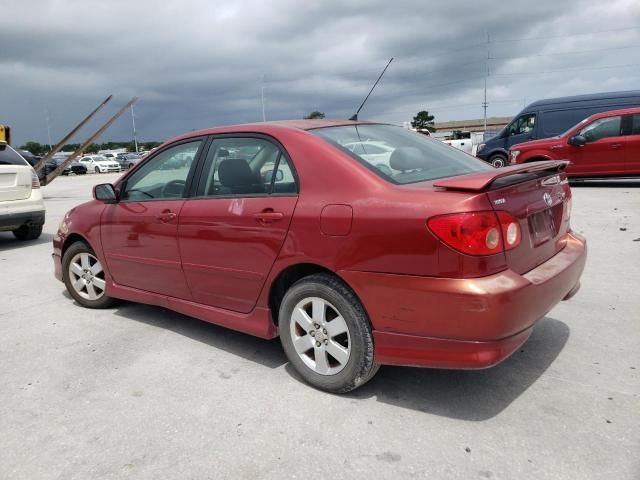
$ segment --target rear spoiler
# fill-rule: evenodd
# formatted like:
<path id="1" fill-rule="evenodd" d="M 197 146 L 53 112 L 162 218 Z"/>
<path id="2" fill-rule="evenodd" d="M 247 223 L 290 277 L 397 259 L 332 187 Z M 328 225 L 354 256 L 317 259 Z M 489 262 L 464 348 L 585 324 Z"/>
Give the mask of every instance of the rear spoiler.
<path id="1" fill-rule="evenodd" d="M 566 169 L 570 162 L 562 160 L 556 161 L 544 161 L 528 163 L 501 168 L 493 170 L 442 179 L 435 181 L 433 186 L 453 190 L 476 191 L 481 191 L 486 189 L 496 180 L 514 175 L 521 174 L 547 171 L 550 173 L 558 173 Z"/>

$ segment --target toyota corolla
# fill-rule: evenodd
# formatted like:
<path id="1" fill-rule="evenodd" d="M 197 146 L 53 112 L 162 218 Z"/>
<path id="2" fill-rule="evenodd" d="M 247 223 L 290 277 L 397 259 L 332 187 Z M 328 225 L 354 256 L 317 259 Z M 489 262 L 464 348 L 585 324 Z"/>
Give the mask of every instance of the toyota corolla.
<path id="1" fill-rule="evenodd" d="M 224 127 L 188 133 L 166 143 L 114 183 L 94 186 L 94 199 L 67 212 L 53 241 L 55 274 L 82 307 L 104 308 L 121 299 L 155 305 L 267 339 L 279 336 L 289 361 L 307 383 L 329 392 L 347 392 L 367 382 L 383 364 L 460 369 L 488 368 L 507 358 L 528 338 L 536 322 L 559 302 L 576 294 L 586 258 L 586 241 L 570 228 L 571 194 L 565 172 L 567 162 L 549 161 L 497 169 L 437 141 L 399 127 L 364 122 L 309 120 Z M 383 168 L 351 147 L 355 142 L 384 143 L 391 153 Z"/>

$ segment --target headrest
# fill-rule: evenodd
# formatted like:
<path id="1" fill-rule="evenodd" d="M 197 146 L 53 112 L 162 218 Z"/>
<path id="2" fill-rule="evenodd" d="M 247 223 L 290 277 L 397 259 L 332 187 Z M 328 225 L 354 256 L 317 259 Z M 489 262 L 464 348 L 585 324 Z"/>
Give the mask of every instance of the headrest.
<path id="1" fill-rule="evenodd" d="M 390 165 L 394 170 L 404 171 L 417 169 L 427 167 L 426 162 L 423 154 L 420 149 L 413 147 L 397 147 L 390 156 Z"/>
<path id="2" fill-rule="evenodd" d="M 230 187 L 247 186 L 256 183 L 256 176 L 248 164 L 245 159 L 228 159 L 221 162 L 218 171 L 219 180 L 223 186 Z"/>

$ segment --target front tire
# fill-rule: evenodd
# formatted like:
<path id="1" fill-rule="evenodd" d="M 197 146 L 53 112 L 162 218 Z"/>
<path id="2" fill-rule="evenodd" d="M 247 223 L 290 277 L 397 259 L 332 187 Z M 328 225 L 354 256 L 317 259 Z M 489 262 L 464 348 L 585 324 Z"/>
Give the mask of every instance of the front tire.
<path id="1" fill-rule="evenodd" d="M 489 160 L 490 164 L 497 168 L 501 168 L 506 166 L 507 164 L 507 159 L 504 155 L 500 154 L 496 154 L 492 156 L 491 156 Z"/>
<path id="2" fill-rule="evenodd" d="M 333 393 L 343 393 L 351 391 L 364 384 L 374 376 L 379 367 L 374 361 L 373 335 L 366 312 L 352 291 L 338 279 L 328 274 L 316 274 L 299 280 L 287 291 L 280 306 L 279 315 L 280 338 L 286 355 L 294 368 L 305 381 L 316 388 Z"/>
<path id="3" fill-rule="evenodd" d="M 13 231 L 14 236 L 19 240 L 23 241 L 26 240 L 34 240 L 40 237 L 43 229 L 43 225 L 35 225 L 27 226 L 29 225 L 24 225 L 19 228 Z"/>
<path id="4" fill-rule="evenodd" d="M 101 172 L 99 167 L 95 167 L 94 171 L 95 171 L 96 174 L 102 173 Z"/>
<path id="5" fill-rule="evenodd" d="M 78 303 L 85 307 L 98 309 L 110 307 L 114 301 L 111 297 L 106 296 L 105 291 L 106 286 L 105 273 L 103 268 L 95 253 L 86 243 L 78 241 L 72 244 L 65 252 L 62 259 L 62 267 L 63 279 L 68 292 Z"/>

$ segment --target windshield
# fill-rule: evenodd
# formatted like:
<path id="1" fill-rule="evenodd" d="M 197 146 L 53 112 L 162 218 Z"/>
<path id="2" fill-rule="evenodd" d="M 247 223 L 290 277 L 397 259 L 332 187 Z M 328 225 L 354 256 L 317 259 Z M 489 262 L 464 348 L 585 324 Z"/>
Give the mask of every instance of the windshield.
<path id="1" fill-rule="evenodd" d="M 392 183 L 403 184 L 413 183 L 489 170 L 493 168 L 489 165 L 441 142 L 403 128 L 389 125 L 352 125 L 347 126 L 329 127 L 310 130 L 310 132 L 324 139 Z"/>

